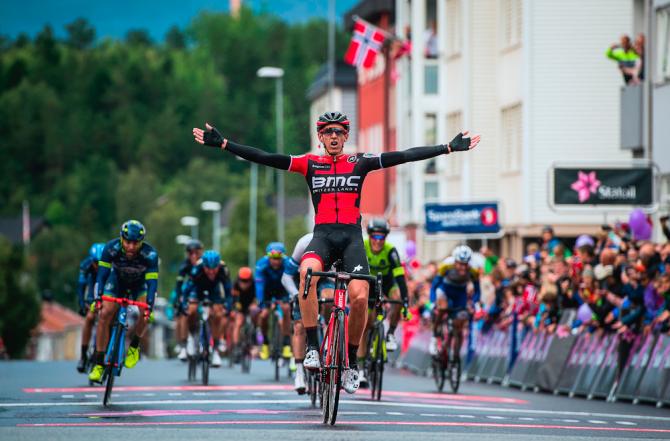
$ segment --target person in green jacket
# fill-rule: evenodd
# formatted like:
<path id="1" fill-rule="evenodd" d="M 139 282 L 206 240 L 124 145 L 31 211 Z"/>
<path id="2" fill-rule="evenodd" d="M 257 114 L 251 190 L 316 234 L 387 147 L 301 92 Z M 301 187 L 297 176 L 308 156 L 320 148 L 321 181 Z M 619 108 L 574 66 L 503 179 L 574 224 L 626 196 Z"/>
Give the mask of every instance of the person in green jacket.
<path id="1" fill-rule="evenodd" d="M 623 77 L 625 84 L 629 85 L 640 84 L 639 74 L 641 63 L 640 56 L 633 47 L 629 36 L 624 34 L 621 38 L 620 43 L 614 43 L 607 49 L 606 54 L 607 57 L 617 62 Z"/>

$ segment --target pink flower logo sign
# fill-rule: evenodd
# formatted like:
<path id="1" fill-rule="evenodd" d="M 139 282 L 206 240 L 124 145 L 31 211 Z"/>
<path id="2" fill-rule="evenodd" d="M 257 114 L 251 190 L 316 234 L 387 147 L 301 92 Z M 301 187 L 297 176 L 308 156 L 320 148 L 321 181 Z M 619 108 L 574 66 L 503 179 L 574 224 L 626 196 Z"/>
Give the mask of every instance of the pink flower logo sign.
<path id="1" fill-rule="evenodd" d="M 590 197 L 592 193 L 595 194 L 597 190 L 601 183 L 596 177 L 596 172 L 592 171 L 588 173 L 578 171 L 578 180 L 571 184 L 571 188 L 578 193 L 578 198 L 580 203 L 587 201 Z"/>

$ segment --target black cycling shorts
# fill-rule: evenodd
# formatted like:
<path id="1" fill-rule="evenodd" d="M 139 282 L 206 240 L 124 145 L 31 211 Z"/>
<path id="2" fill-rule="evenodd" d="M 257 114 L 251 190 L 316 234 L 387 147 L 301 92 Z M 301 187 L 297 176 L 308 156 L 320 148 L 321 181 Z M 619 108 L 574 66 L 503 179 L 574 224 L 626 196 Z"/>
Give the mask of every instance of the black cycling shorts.
<path id="1" fill-rule="evenodd" d="M 311 258 L 315 258 L 321 262 L 323 267 L 323 271 L 326 271 L 338 260 L 342 259 L 343 269 L 346 272 L 369 275 L 369 267 L 368 263 L 360 226 L 356 225 L 342 224 L 317 224 L 314 229 L 314 234 L 312 239 L 307 247 L 302 259 Z"/>

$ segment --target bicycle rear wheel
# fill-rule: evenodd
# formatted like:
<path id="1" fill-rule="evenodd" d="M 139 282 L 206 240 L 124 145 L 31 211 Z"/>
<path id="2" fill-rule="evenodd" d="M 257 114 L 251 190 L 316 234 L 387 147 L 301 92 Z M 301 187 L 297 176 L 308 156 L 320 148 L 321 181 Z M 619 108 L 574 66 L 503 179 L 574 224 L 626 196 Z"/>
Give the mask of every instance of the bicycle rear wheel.
<path id="1" fill-rule="evenodd" d="M 201 358 L 202 367 L 201 365 L 202 381 L 203 385 L 207 386 L 209 381 L 210 355 L 211 351 L 209 345 L 210 337 L 207 325 L 205 321 L 202 326 L 203 326 L 201 333 L 201 343 L 202 347 Z"/>
<path id="2" fill-rule="evenodd" d="M 280 381 L 281 354 L 281 334 L 279 326 L 279 322 L 277 318 L 273 312 L 272 335 L 272 347 L 271 351 L 272 359 L 274 363 L 274 375 L 275 381 Z"/>
<path id="3" fill-rule="evenodd" d="M 376 333 L 376 348 L 374 360 L 374 373 L 375 380 L 373 387 L 372 399 L 375 400 L 380 401 L 382 392 L 382 388 L 384 368 L 384 340 L 383 331 Z"/>
<path id="4" fill-rule="evenodd" d="M 460 385 L 461 371 L 461 362 L 459 357 L 449 363 L 449 380 L 451 388 L 453 393 L 457 393 Z"/>
<path id="5" fill-rule="evenodd" d="M 333 341 L 330 346 L 333 355 L 332 360 L 332 364 L 330 368 L 329 389 L 329 403 L 328 405 L 329 411 L 327 424 L 335 425 L 339 404 L 339 400 L 345 356 L 345 349 L 344 311 L 338 311 Z"/>
<path id="6" fill-rule="evenodd" d="M 441 354 L 437 354 L 439 355 L 434 356 L 432 360 L 432 367 L 433 377 L 438 391 L 442 392 L 444 387 L 445 381 L 445 370 L 441 358 Z"/>
<path id="7" fill-rule="evenodd" d="M 191 382 L 196 380 L 197 359 L 193 356 L 189 356 L 188 359 L 188 381 Z"/>

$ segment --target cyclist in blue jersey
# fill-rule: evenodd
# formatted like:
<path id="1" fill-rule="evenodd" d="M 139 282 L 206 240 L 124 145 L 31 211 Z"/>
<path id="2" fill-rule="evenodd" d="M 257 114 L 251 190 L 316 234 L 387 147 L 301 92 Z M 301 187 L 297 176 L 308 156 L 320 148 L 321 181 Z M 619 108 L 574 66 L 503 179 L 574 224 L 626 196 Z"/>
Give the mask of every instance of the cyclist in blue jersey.
<path id="1" fill-rule="evenodd" d="M 146 229 L 138 220 L 129 220 L 122 225 L 119 238 L 112 240 L 105 245 L 100 259 L 95 290 L 95 308 L 100 314 L 98 322 L 96 340 L 96 363 L 89 376 L 90 381 L 100 382 L 104 371 L 103 365 L 112 323 L 119 307 L 117 303 L 102 300 L 102 294 L 119 298 L 127 297 L 133 300 L 146 302 L 149 306 L 139 317 L 125 360 L 125 368 L 133 368 L 140 359 L 140 339 L 144 334 L 153 307 L 158 285 L 158 254 L 152 246 L 145 242 Z"/>
<path id="2" fill-rule="evenodd" d="M 179 268 L 175 288 L 176 295 L 174 305 L 176 326 L 175 333 L 178 346 L 175 349 L 178 354 L 178 358 L 183 361 L 187 361 L 187 355 L 186 346 L 188 334 L 188 327 L 186 309 L 187 307 L 182 289 L 183 285 L 188 279 L 192 271 L 202 256 L 203 252 L 203 244 L 198 240 L 192 239 L 185 246 L 186 257 Z"/>
<path id="3" fill-rule="evenodd" d="M 258 319 L 264 340 L 259 354 L 261 359 L 265 360 L 269 358 L 270 354 L 267 335 L 269 311 L 267 305 L 276 300 L 280 302 L 282 311 L 282 319 L 280 324 L 283 340 L 282 358 L 289 358 L 293 356 L 290 345 L 291 325 L 288 295 L 282 283 L 282 277 L 289 260 L 287 256 L 284 244 L 280 242 L 271 242 L 266 248 L 266 255 L 257 261 L 255 272 L 256 293 L 258 304 L 261 309 Z"/>
<path id="4" fill-rule="evenodd" d="M 79 313 L 85 320 L 82 332 L 81 347 L 81 354 L 80 359 L 77 365 L 77 371 L 83 373 L 87 363 L 87 355 L 93 327 L 95 320 L 95 312 L 90 310 L 90 306 L 93 302 L 94 296 L 94 290 L 98 269 L 98 263 L 105 245 L 104 243 L 95 243 L 89 249 L 88 256 L 81 261 L 79 268 L 79 275 L 77 285 L 77 292 L 79 309 Z"/>
<path id="5" fill-rule="evenodd" d="M 230 275 L 226 264 L 222 261 L 219 253 L 214 250 L 206 250 L 201 259 L 192 269 L 190 278 L 184 285 L 182 289 L 183 294 L 188 300 L 188 317 L 189 333 L 187 341 L 187 352 L 190 357 L 196 355 L 197 334 L 199 322 L 198 305 L 204 300 L 206 292 L 212 305 L 212 311 L 209 317 L 212 339 L 219 346 L 212 352 L 212 367 L 221 367 L 221 358 L 219 352 L 223 350 L 221 342 L 223 328 L 222 323 L 224 312 L 224 300 L 232 299 Z"/>
<path id="6" fill-rule="evenodd" d="M 455 248 L 450 259 L 448 259 L 438 267 L 438 273 L 434 279 L 431 288 L 431 302 L 435 304 L 433 336 L 429 345 L 429 353 L 435 356 L 438 352 L 438 338 L 441 337 L 442 324 L 447 314 L 453 321 L 455 336 L 455 347 L 460 348 L 462 344 L 463 328 L 469 321 L 470 317 L 474 310 L 474 304 L 479 301 L 480 294 L 479 279 L 479 271 L 469 265 L 472 254 L 472 250 L 467 246 L 463 245 Z"/>

